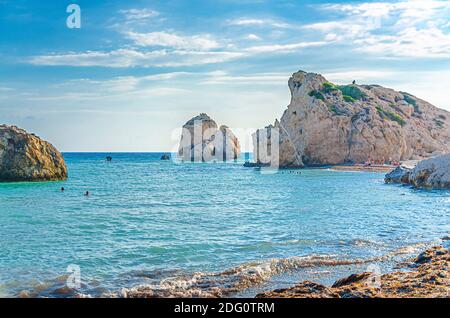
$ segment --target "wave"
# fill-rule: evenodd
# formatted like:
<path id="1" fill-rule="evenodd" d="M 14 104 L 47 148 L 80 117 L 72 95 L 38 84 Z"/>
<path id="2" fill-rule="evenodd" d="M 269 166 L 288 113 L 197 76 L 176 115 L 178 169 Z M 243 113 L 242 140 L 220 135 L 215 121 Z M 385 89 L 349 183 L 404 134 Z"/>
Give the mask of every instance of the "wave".
<path id="1" fill-rule="evenodd" d="M 225 297 L 265 282 L 271 279 L 273 276 L 305 268 L 318 267 L 330 267 L 335 266 L 364 264 L 384 261 L 399 255 L 410 254 L 424 248 L 427 244 L 420 243 L 397 249 L 382 256 L 365 259 L 339 259 L 334 256 L 325 255 L 325 256 L 316 255 L 275 259 L 258 262 L 245 263 L 230 269 L 216 273 L 208 273 L 198 272 L 190 275 L 186 274 L 161 280 L 160 283 L 154 284 L 142 285 L 131 288 L 124 288 L 118 292 L 103 296 L 110 297 L 121 297 L 140 298 L 161 297 L 165 298 L 172 297 L 192 298 L 203 297 Z"/>
<path id="2" fill-rule="evenodd" d="M 131 271 L 126 275 L 136 278 L 150 280 L 151 283 L 143 284 L 113 292 L 108 291 L 101 287 L 101 282 L 93 281 L 82 285 L 81 292 L 68 288 L 65 283 L 68 276 L 64 275 L 51 280 L 34 284 L 30 290 L 20 292 L 15 296 L 22 297 L 97 297 L 162 298 L 180 297 L 185 298 L 210 298 L 225 297 L 240 292 L 268 281 L 274 276 L 306 268 L 318 268 L 317 274 L 325 267 L 366 264 L 385 261 L 399 255 L 412 254 L 429 246 L 429 244 L 420 243 L 402 247 L 378 257 L 363 259 L 341 259 L 334 255 L 320 255 L 298 256 L 245 263 L 223 271 L 210 273 L 206 272 L 187 273 L 182 270 L 171 270 L 159 269 L 151 271 Z"/>

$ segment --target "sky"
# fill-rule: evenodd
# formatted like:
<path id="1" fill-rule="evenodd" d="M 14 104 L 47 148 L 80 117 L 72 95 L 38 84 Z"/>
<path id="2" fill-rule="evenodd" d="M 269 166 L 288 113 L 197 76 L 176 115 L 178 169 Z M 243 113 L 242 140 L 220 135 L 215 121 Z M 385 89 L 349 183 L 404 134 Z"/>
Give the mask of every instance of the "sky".
<path id="1" fill-rule="evenodd" d="M 77 0 L 65 1 L 0 0 L 0 123 L 17 125 L 49 141 L 63 152 L 79 151 L 94 152 L 172 151 L 176 149 L 181 126 L 197 113 L 206 112 L 220 125 L 225 124 L 235 130 L 242 139 L 255 129 L 266 126 L 281 116 L 291 100 L 287 82 L 292 73 L 301 70 L 323 74 L 329 80 L 342 85 L 355 80 L 360 84 L 377 84 L 410 93 L 450 111 L 449 91 L 450 83 L 450 1 L 432 0 L 368 1 L 221 0 L 209 1 L 154 0 L 118 1 Z M 76 3 L 80 8 L 81 28 L 68 28 L 66 7 Z M 252 150 L 248 141 L 241 141 L 244 150 Z"/>

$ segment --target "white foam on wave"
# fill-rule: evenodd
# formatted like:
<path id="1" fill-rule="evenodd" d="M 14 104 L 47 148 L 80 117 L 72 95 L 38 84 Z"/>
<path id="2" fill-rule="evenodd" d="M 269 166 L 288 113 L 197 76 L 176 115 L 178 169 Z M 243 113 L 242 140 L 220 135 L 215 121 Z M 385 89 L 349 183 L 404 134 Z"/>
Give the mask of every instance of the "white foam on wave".
<path id="1" fill-rule="evenodd" d="M 262 283 L 267 281 L 276 275 L 304 268 L 319 267 L 325 267 L 363 264 L 384 261 L 399 255 L 411 254 L 423 248 L 428 244 L 419 243 L 413 245 L 407 246 L 397 249 L 382 256 L 365 259 L 340 259 L 330 255 L 317 255 L 272 259 L 266 261 L 245 263 L 221 272 L 215 273 L 207 273 L 199 272 L 189 275 L 185 274 L 180 276 L 163 279 L 157 284 L 142 285 L 131 288 L 124 288 L 118 293 L 114 293 L 107 296 L 116 297 L 212 297 L 225 297 Z"/>

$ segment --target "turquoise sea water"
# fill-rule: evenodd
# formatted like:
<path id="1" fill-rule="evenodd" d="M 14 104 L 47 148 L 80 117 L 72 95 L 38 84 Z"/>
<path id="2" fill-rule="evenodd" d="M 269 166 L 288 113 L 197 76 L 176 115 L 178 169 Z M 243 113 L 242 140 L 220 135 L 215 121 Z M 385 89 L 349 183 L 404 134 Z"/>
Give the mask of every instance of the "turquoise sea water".
<path id="1" fill-rule="evenodd" d="M 185 290 L 227 286 L 245 280 L 245 274 L 262 278 L 247 291 L 239 285 L 240 292 L 231 295 L 251 295 L 259 289 L 290 284 L 303 277 L 325 279 L 313 276 L 324 268 L 324 273 L 341 271 L 345 268 L 331 260 L 357 260 L 372 259 L 402 251 L 413 252 L 410 247 L 434 244 L 444 235 L 450 234 L 450 191 L 423 191 L 396 185 L 384 185 L 382 173 L 340 172 L 323 169 L 284 170 L 274 174 L 262 174 L 256 169 L 242 167 L 243 157 L 237 163 L 196 163 L 178 164 L 171 161 L 160 161 L 160 153 L 112 154 L 113 162 L 105 162 L 106 154 L 84 153 L 65 153 L 70 175 L 67 182 L 0 184 L 0 296 L 17 296 L 20 291 L 27 290 L 35 296 L 71 296 L 58 289 L 65 284 L 67 265 L 74 264 L 80 267 L 82 285 L 79 292 L 96 296 L 141 284 L 153 285 L 156 290 Z M 313 264 L 306 262 L 313 255 L 320 256 Z M 379 263 L 383 270 L 389 266 L 389 261 Z M 207 282 L 203 275 L 217 274 Z M 88 198 L 83 195 L 87 190 L 92 194 Z"/>

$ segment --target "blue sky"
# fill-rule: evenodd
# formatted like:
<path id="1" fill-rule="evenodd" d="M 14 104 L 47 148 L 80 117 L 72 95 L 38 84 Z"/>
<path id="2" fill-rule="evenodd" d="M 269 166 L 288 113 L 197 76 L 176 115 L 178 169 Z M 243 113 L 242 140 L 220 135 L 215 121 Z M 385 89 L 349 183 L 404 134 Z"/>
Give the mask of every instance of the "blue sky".
<path id="1" fill-rule="evenodd" d="M 450 1 L 429 0 L 371 1 L 275 1 L 253 0 L 179 1 L 62 1 L 0 0 L 0 123 L 16 124 L 54 143 L 61 151 L 169 151 L 177 144 L 178 132 L 174 131 L 195 114 L 206 112 L 220 124 L 226 124 L 244 135 L 249 131 L 265 126 L 281 116 L 290 99 L 287 83 L 289 76 L 299 69 L 320 73 L 336 83 L 348 83 L 355 79 L 359 83 L 375 83 L 411 93 L 449 111 L 448 91 L 450 79 Z M 73 2 L 81 7 L 81 29 L 68 29 L 66 7 Z"/>

